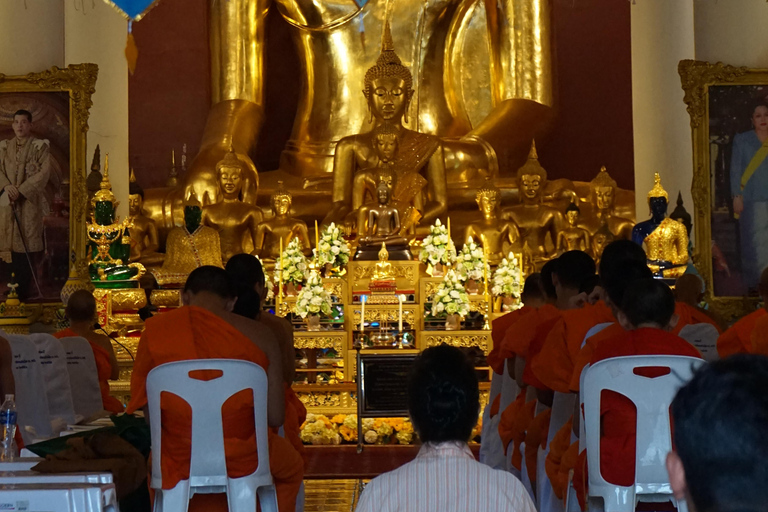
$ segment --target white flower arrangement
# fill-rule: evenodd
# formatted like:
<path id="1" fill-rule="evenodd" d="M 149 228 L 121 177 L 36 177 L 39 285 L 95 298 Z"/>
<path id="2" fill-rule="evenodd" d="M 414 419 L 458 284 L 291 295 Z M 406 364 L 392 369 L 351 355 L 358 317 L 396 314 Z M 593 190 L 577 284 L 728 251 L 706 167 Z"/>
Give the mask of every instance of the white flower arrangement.
<path id="1" fill-rule="evenodd" d="M 298 294 L 296 308 L 297 312 L 301 318 L 305 318 L 310 315 L 325 315 L 327 316 L 331 314 L 331 297 L 328 291 L 324 288 L 322 279 L 317 271 L 311 271 L 306 283 Z"/>
<path id="2" fill-rule="evenodd" d="M 313 250 L 315 261 L 318 267 L 321 268 L 328 264 L 335 268 L 345 266 L 349 262 L 350 256 L 350 249 L 349 245 L 343 237 L 343 233 L 340 228 L 333 223 L 322 230 L 317 247 Z"/>
<path id="3" fill-rule="evenodd" d="M 282 281 L 285 283 L 291 282 L 295 284 L 302 284 L 307 280 L 308 262 L 302 251 L 300 239 L 294 237 L 285 249 L 275 266 L 275 273 L 280 272 L 282 266 Z"/>
<path id="4" fill-rule="evenodd" d="M 441 224 L 438 218 L 434 225 L 430 227 L 430 234 L 424 238 L 421 251 L 419 257 L 422 262 L 431 264 L 433 266 L 439 263 L 445 265 L 450 264 L 456 260 L 456 251 L 454 243 L 449 237 L 447 228 Z"/>
<path id="5" fill-rule="evenodd" d="M 477 281 L 482 281 L 485 275 L 483 266 L 485 266 L 485 272 L 490 273 L 490 268 L 487 264 L 483 248 L 476 244 L 471 236 L 457 256 L 457 263 L 456 268 L 459 278 L 464 282 L 469 279 Z"/>
<path id="6" fill-rule="evenodd" d="M 521 287 L 522 289 L 520 262 L 514 253 L 510 252 L 507 257 L 502 260 L 493 275 L 491 292 L 494 296 L 509 297 L 519 299 L 521 295 Z"/>
<path id="7" fill-rule="evenodd" d="M 443 281 L 438 287 L 432 299 L 431 315 L 435 317 L 441 317 L 452 314 L 457 314 L 463 317 L 469 314 L 470 309 L 468 296 L 463 285 L 454 270 L 449 270 L 444 277 Z"/>

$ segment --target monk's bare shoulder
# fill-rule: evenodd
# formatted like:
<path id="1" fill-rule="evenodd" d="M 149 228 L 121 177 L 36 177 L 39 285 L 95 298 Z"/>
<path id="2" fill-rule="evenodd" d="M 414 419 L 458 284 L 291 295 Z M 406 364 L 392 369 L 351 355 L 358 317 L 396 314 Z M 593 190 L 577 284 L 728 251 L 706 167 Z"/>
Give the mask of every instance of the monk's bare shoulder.
<path id="1" fill-rule="evenodd" d="M 278 339 L 269 327 L 257 321 L 232 313 L 221 314 L 224 319 L 258 346 L 272 361 L 276 355 L 278 358 L 280 353 L 277 349 L 278 345 Z"/>

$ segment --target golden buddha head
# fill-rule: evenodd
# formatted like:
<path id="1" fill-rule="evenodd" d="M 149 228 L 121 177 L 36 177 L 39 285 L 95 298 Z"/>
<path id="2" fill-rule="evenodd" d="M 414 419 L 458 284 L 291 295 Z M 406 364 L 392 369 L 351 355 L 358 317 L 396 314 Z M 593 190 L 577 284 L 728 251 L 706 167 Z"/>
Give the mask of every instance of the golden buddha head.
<path id="1" fill-rule="evenodd" d="M 283 181 L 278 181 L 278 186 L 272 195 L 271 200 L 271 204 L 275 215 L 287 215 L 290 211 L 292 203 L 292 195 L 283 185 Z"/>
<path id="2" fill-rule="evenodd" d="M 617 183 L 608 173 L 605 166 L 602 166 L 598 174 L 590 183 L 590 198 L 593 205 L 599 210 L 609 210 L 613 208 Z"/>
<path id="3" fill-rule="evenodd" d="M 382 180 L 378 183 L 376 191 L 377 198 L 380 205 L 386 205 L 389 203 L 391 192 L 390 186 L 386 183 L 388 182 Z"/>
<path id="4" fill-rule="evenodd" d="M 539 164 L 535 141 L 533 141 L 526 163 L 517 170 L 517 180 L 521 201 L 525 203 L 532 203 L 539 202 L 547 181 L 547 171 Z"/>
<path id="5" fill-rule="evenodd" d="M 217 177 L 220 189 L 225 199 L 240 199 L 240 195 L 243 187 L 243 164 L 237 156 L 231 145 L 230 149 L 223 159 L 218 162 L 216 166 Z"/>
<path id="6" fill-rule="evenodd" d="M 654 185 L 647 197 L 648 202 L 653 218 L 657 220 L 664 218 L 666 216 L 669 197 L 667 192 L 661 184 L 661 181 L 659 173 L 655 173 L 654 178 Z"/>
<path id="7" fill-rule="evenodd" d="M 367 70 L 364 80 L 364 92 L 372 115 L 383 121 L 399 120 L 403 118 L 407 123 L 407 110 L 413 91 L 413 81 L 411 72 L 401 61 L 394 48 L 389 22 L 387 21 L 384 28 L 381 52 L 375 64 Z"/>
<path id="8" fill-rule="evenodd" d="M 141 186 L 137 183 L 134 171 L 132 168 L 130 172 L 129 189 L 129 199 L 128 197 L 129 212 L 130 216 L 137 216 L 141 214 L 144 198 L 144 192 Z"/>
<path id="9" fill-rule="evenodd" d="M 501 198 L 500 191 L 493 183 L 491 177 L 486 177 L 486 180 L 483 186 L 479 188 L 476 194 L 476 202 L 480 210 L 486 218 L 490 216 L 499 208 Z"/>
<path id="10" fill-rule="evenodd" d="M 378 125 L 372 132 L 373 140 L 373 148 L 382 164 L 389 164 L 393 162 L 396 155 L 399 144 L 399 132 L 396 126 L 391 123 L 386 122 Z"/>
<path id="11" fill-rule="evenodd" d="M 566 209 L 565 214 L 566 219 L 570 227 L 575 227 L 577 222 L 580 215 L 580 209 L 576 204 L 572 202 Z"/>

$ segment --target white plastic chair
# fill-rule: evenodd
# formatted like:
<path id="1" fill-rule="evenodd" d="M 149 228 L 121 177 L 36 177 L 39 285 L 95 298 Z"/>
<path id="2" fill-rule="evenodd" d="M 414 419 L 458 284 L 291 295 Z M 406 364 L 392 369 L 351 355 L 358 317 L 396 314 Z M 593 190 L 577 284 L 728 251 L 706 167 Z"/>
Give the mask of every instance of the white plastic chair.
<path id="1" fill-rule="evenodd" d="M 153 456 L 151 486 L 155 491 L 154 512 L 187 512 L 189 501 L 195 493 L 226 493 L 230 512 L 252 512 L 256 510 L 257 496 L 263 512 L 278 512 L 277 498 L 269 464 L 267 413 L 267 377 L 264 369 L 254 363 L 238 360 L 207 359 L 174 362 L 161 365 L 151 371 L 147 378 L 147 390 Z M 221 408 L 228 398 L 245 389 L 253 390 L 258 467 L 253 474 L 239 478 L 229 478 L 227 474 Z M 160 397 L 162 392 L 173 393 L 188 403 L 192 411 L 190 477 L 168 490 L 162 489 L 161 457 L 162 443 Z M 217 370 L 223 373 L 220 377 L 205 382 L 189 376 L 190 371 Z"/>
<path id="2" fill-rule="evenodd" d="M 699 350 L 704 360 L 708 362 L 714 361 L 719 359 L 719 355 L 716 346 L 719 333 L 714 325 L 707 323 L 699 323 L 697 324 L 690 324 L 683 327 L 679 333 L 679 336 L 687 341 L 692 345 Z"/>
<path id="3" fill-rule="evenodd" d="M 73 402 L 72 393 L 64 348 L 60 341 L 50 334 L 37 333 L 27 336 L 34 343 L 38 353 L 38 361 L 41 366 L 43 377 L 45 381 L 45 389 L 48 400 L 49 412 L 55 432 L 62 430 L 67 425 L 76 423 L 82 418 L 76 418 Z"/>
<path id="4" fill-rule="evenodd" d="M 479 454 L 479 459 L 481 463 L 486 464 L 497 469 L 494 465 L 498 463 L 498 453 L 502 449 L 499 435 L 498 434 L 498 424 L 500 413 L 491 419 L 490 410 L 496 397 L 500 395 L 503 376 L 491 371 L 492 376 L 488 402 L 483 410 L 482 419 L 481 444 Z"/>
<path id="5" fill-rule="evenodd" d="M 15 382 L 16 392 L 15 399 L 17 410 L 17 425 L 20 431 L 24 444 L 32 444 L 37 441 L 53 437 L 47 394 L 40 391 L 46 388 L 45 381 L 35 345 L 28 337 L 0 332 L 0 336 L 8 340 L 13 358 L 12 372 Z"/>
<path id="6" fill-rule="evenodd" d="M 590 511 L 601 510 L 608 512 L 633 512 L 639 501 L 650 502 L 663 502 L 672 500 L 681 512 L 687 511 L 684 501 L 677 502 L 674 498 L 665 465 L 666 456 L 671 451 L 671 440 L 669 407 L 678 389 L 692 378 L 693 372 L 705 362 L 701 359 L 679 356 L 658 356 L 654 355 L 611 358 L 594 364 L 584 373 L 582 392 L 584 399 L 585 432 L 589 473 L 589 485 L 588 506 Z M 635 485 L 627 487 L 613 485 L 604 480 L 600 471 L 600 398 L 603 390 L 610 390 L 624 395 L 635 404 L 637 411 L 637 426 L 635 476 Z M 634 369 L 643 367 L 665 367 L 671 369 L 669 374 L 654 378 L 647 378 L 635 374 Z"/>
<path id="7" fill-rule="evenodd" d="M 65 351 L 67 367 L 72 394 L 72 398 L 75 414 L 87 418 L 103 410 L 103 404 L 98 377 L 98 371 L 93 352 L 89 342 L 85 338 L 79 337 L 67 337 L 59 339 Z"/>

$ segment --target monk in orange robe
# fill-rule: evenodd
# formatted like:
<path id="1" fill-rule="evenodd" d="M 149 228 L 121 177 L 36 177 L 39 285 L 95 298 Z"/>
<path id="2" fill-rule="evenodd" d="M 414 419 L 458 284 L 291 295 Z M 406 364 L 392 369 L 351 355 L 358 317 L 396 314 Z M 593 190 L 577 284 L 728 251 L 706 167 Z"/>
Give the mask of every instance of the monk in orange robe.
<path id="1" fill-rule="evenodd" d="M 526 437 L 526 431 L 534 417 L 534 413 L 536 402 L 535 396 L 527 394 L 525 389 L 518 394 L 517 399 L 508 406 L 502 413 L 499 425 L 499 434 L 506 454 L 510 448 L 510 443 L 513 450 L 511 460 L 512 465 L 519 470 L 522 468 L 522 458 L 521 445 Z"/>
<path id="2" fill-rule="evenodd" d="M 675 324 L 674 313 L 675 308 L 674 295 L 667 285 L 651 278 L 629 283 L 618 317 L 619 322 L 626 331 L 616 336 L 606 339 L 596 346 L 589 363 L 594 364 L 602 360 L 616 357 L 640 355 L 668 355 L 700 357 L 698 350 L 686 341 L 670 332 Z M 636 409 L 629 399 L 615 392 L 604 391 L 601 400 L 601 420 L 602 430 L 600 456 L 600 471 L 605 480 L 616 485 L 629 486 L 634 483 L 635 469 Z M 647 368 L 638 374 L 651 378 L 666 374 L 664 369 Z M 579 480 L 588 481 L 581 474 Z"/>
<path id="3" fill-rule="evenodd" d="M 720 358 L 725 358 L 731 355 L 739 353 L 750 353 L 752 349 L 751 335 L 755 328 L 758 321 L 768 313 L 767 308 L 761 308 L 756 311 L 742 318 L 722 334 L 718 339 L 717 344 L 717 348 Z M 758 291 L 763 302 L 768 306 L 768 268 L 763 270 L 758 287 Z"/>
<path id="4" fill-rule="evenodd" d="M 104 410 L 115 414 L 123 412 L 124 406 L 118 399 L 110 395 L 109 380 L 115 380 L 119 378 L 119 368 L 115 353 L 110 339 L 102 334 L 95 333 L 93 329 L 96 318 L 96 304 L 93 296 L 88 290 L 78 290 L 70 296 L 65 311 L 66 316 L 69 321 L 70 327 L 53 334 L 58 339 L 66 337 L 81 337 L 86 339 L 89 343 L 93 352 L 97 368 L 98 378 Z"/>
<path id="5" fill-rule="evenodd" d="M 282 354 L 286 417 L 283 426 L 285 438 L 289 440 L 297 451 L 304 456 L 305 452 L 304 445 L 300 438 L 300 428 L 306 418 L 307 410 L 291 387 L 295 377 L 295 353 L 293 341 L 293 327 L 291 323 L 268 312 L 262 310 L 261 306 L 267 297 L 266 281 L 263 268 L 258 258 L 249 254 L 238 254 L 228 260 L 226 270 L 235 285 L 237 297 L 233 312 L 242 316 L 253 319 L 270 329 L 277 339 Z"/>
<path id="6" fill-rule="evenodd" d="M 756 323 L 750 337 L 751 349 L 751 353 L 768 356 L 768 316 L 763 316 L 756 321 Z"/>
<path id="7" fill-rule="evenodd" d="M 218 267 L 204 266 L 193 271 L 188 278 L 183 293 L 184 307 L 163 314 L 147 321 L 139 346 L 131 381 L 132 398 L 126 411 L 133 412 L 147 405 L 146 380 L 148 373 L 157 366 L 174 361 L 200 359 L 238 359 L 255 363 L 266 369 L 268 380 L 268 426 L 278 428 L 285 421 L 285 402 L 281 352 L 274 334 L 253 320 L 232 313 L 236 293 L 226 272 Z M 227 400 L 222 409 L 227 470 L 230 477 L 241 477 L 252 473 L 258 466 L 254 425 L 253 399 L 250 392 L 245 390 Z M 161 417 L 163 437 L 161 461 L 163 490 L 172 488 L 180 481 L 189 477 L 191 434 L 191 410 L 189 405 L 178 397 L 171 395 L 164 398 L 161 404 Z M 276 486 L 279 509 L 294 510 L 303 475 L 302 458 L 289 441 L 270 431 L 268 437 L 271 472 Z M 225 494 L 196 494 L 190 502 L 190 511 L 227 511 L 227 502 Z"/>
<path id="8" fill-rule="evenodd" d="M 535 416 L 531 422 L 525 437 L 525 455 L 526 467 L 530 482 L 534 485 L 537 480 L 538 449 L 546 447 L 547 438 L 551 417 L 552 409 L 548 408 Z"/>

